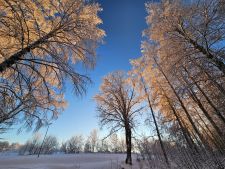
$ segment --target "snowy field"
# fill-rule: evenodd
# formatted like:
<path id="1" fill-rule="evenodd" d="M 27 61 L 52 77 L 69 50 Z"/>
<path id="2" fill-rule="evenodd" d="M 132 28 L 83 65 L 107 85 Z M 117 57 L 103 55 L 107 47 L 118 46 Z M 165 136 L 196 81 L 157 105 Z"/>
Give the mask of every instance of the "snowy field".
<path id="1" fill-rule="evenodd" d="M 37 156 L 14 156 L 10 155 L 6 156 L 0 156 L 0 169 L 121 169 L 122 167 L 127 168 L 131 168 L 123 165 L 126 155 L 124 154 L 107 154 L 93 153 L 91 154 L 76 154 L 66 155 L 62 154 L 56 155 L 41 155 L 38 159 Z M 132 165 L 132 169 L 137 169 L 139 168 L 136 163 L 136 167 Z M 136 157 L 134 154 L 133 159 L 134 163 L 136 161 Z"/>

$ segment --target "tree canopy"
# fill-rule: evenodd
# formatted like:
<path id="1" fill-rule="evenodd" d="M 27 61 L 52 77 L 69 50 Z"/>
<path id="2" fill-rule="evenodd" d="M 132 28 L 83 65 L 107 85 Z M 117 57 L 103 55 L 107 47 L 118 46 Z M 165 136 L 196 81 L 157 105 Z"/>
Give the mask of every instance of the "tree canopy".
<path id="1" fill-rule="evenodd" d="M 97 13 L 102 10 L 97 3 L 90 3 L 83 0 L 36 0 L 32 1 L 28 0 L 0 0 L 0 87 L 0 125 L 5 125 L 14 124 L 15 120 L 22 119 L 25 127 L 32 127 L 35 122 L 37 129 L 50 119 L 57 118 L 59 114 L 66 105 L 63 95 L 66 78 L 72 83 L 76 94 L 82 94 L 85 90 L 85 86 L 90 80 L 87 76 L 75 70 L 75 65 L 79 63 L 84 65 L 88 68 L 92 68 L 95 63 L 95 50 L 105 34 L 98 26 L 102 22 Z"/>

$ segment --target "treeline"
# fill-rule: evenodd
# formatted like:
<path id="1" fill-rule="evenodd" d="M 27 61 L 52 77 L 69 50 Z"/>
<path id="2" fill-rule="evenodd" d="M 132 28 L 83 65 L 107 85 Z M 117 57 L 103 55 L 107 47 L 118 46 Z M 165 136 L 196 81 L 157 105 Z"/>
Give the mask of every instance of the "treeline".
<path id="1" fill-rule="evenodd" d="M 20 144 L 18 143 L 11 143 L 11 144 L 7 141 L 0 141 L 0 152 L 12 151 L 16 151 L 20 146 Z"/>
<path id="2" fill-rule="evenodd" d="M 225 124 L 225 68 L 225 64 L 224 60 L 225 52 L 225 4 L 223 0 L 205 0 L 193 1 L 186 3 L 183 1 L 168 1 L 166 0 L 159 3 L 149 3 L 145 5 L 148 13 L 146 20 L 149 26 L 144 32 L 146 39 L 142 44 L 142 57 L 132 61 L 133 69 L 130 73 L 132 79 L 137 81 L 136 87 L 143 95 L 151 113 L 152 118 L 155 125 L 157 136 L 160 141 L 163 136 L 175 147 L 171 150 L 161 142 L 161 150 L 168 165 L 171 165 L 170 159 L 180 161 L 185 163 L 180 168 L 225 168 L 221 159 L 224 155 L 225 145 L 225 134 L 224 130 Z"/>
<path id="3" fill-rule="evenodd" d="M 54 136 L 48 136 L 43 140 L 40 135 L 36 134 L 35 134 L 32 139 L 28 140 L 23 146 L 22 144 L 19 150 L 19 155 L 26 155 L 43 154 L 52 154 L 58 150 L 59 143 L 58 142 L 56 137 Z"/>
<path id="4" fill-rule="evenodd" d="M 117 134 L 113 134 L 108 138 L 104 140 L 100 139 L 98 135 L 97 130 L 93 130 L 88 137 L 85 138 L 84 136 L 80 135 L 76 135 L 67 140 L 67 141 L 60 143 L 59 142 L 55 136 L 48 136 L 44 139 L 38 134 L 36 134 L 29 140 L 23 145 L 19 147 L 18 151 L 20 155 L 50 154 L 57 153 L 63 153 L 67 154 L 82 153 L 80 152 L 87 153 L 99 152 L 104 153 L 123 153 L 126 151 L 125 147 L 125 141 L 117 136 Z"/>

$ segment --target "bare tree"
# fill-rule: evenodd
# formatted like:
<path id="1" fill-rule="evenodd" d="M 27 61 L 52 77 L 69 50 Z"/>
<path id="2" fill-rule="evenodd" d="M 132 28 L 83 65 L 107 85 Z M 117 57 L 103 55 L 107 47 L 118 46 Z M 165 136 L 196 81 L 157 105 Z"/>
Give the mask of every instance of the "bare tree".
<path id="1" fill-rule="evenodd" d="M 44 141 L 43 146 L 41 152 L 43 154 L 51 154 L 55 152 L 57 150 L 58 146 L 58 142 L 56 137 L 54 136 L 47 136 Z"/>
<path id="2" fill-rule="evenodd" d="M 66 79 L 70 80 L 74 87 L 75 94 L 82 94 L 85 90 L 85 86 L 90 80 L 87 76 L 77 73 L 74 68 L 74 65 L 79 62 L 83 64 L 86 68 L 93 67 L 95 62 L 95 50 L 104 35 L 104 31 L 98 28 L 102 20 L 96 15 L 101 9 L 97 3 L 90 3 L 84 0 L 52 0 L 36 1 L 24 0 L 20 1 L 14 0 L 0 0 L 0 79 L 0 127 L 4 127 L 13 124 L 19 118 L 25 122 L 24 125 L 30 128 L 36 123 L 37 129 L 44 124 L 51 118 L 55 119 L 66 105 L 63 96 L 64 83 Z"/>
<path id="3" fill-rule="evenodd" d="M 60 150 L 61 151 L 65 153 L 66 155 L 68 152 L 68 146 L 67 142 L 63 142 L 61 145 Z"/>
<path id="4" fill-rule="evenodd" d="M 41 142 L 41 135 L 39 133 L 35 133 L 35 135 L 30 139 L 22 146 L 20 148 L 19 153 L 20 155 L 24 155 L 28 154 L 31 155 L 38 154 L 40 148 Z"/>
<path id="5" fill-rule="evenodd" d="M 100 122 L 102 126 L 108 126 L 111 128 L 110 135 L 121 129 L 125 130 L 126 145 L 127 151 L 126 164 L 132 164 L 131 152 L 132 146 L 132 131 L 135 127 L 135 118 L 142 109 L 143 107 L 138 106 L 141 101 L 137 94 L 136 94 L 132 83 L 129 83 L 124 72 L 117 71 L 112 73 L 105 77 L 104 76 L 103 82 L 101 86 L 99 94 L 94 97 L 97 103 L 97 110 L 99 113 Z"/>
<path id="6" fill-rule="evenodd" d="M 75 136 L 71 138 L 67 141 L 67 152 L 70 153 L 80 153 L 83 149 L 83 139 L 82 135 L 79 135 Z"/>

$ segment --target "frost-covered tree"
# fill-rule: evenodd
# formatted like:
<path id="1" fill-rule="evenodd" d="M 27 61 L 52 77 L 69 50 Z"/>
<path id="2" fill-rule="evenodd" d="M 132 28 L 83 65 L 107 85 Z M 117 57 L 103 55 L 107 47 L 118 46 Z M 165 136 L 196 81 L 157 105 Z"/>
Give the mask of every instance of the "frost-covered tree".
<path id="1" fill-rule="evenodd" d="M 58 142 L 56 137 L 54 136 L 47 136 L 44 141 L 42 147 L 41 152 L 39 153 L 46 154 L 50 154 L 54 153 L 57 149 L 58 147 Z"/>
<path id="2" fill-rule="evenodd" d="M 119 139 L 118 142 L 118 149 L 120 153 L 125 153 L 126 151 L 126 143 L 124 137 L 123 137 Z"/>
<path id="3" fill-rule="evenodd" d="M 44 141 L 45 142 L 42 142 L 41 135 L 38 133 L 36 133 L 32 138 L 27 141 L 24 145 L 20 146 L 19 153 L 20 155 L 24 155 L 29 154 L 29 155 L 40 154 L 51 154 L 55 152 L 57 150 L 58 146 L 58 142 L 56 137 L 54 136 L 47 136 Z"/>
<path id="4" fill-rule="evenodd" d="M 64 142 L 61 144 L 60 151 L 65 153 L 66 155 L 68 152 L 68 147 L 67 142 Z"/>
<path id="5" fill-rule="evenodd" d="M 26 127 L 32 127 L 35 122 L 37 129 L 52 118 L 57 118 L 59 114 L 66 104 L 63 95 L 64 82 L 67 79 L 72 83 L 76 94 L 82 94 L 87 83 L 90 79 L 86 76 L 76 71 L 74 66 L 80 62 L 88 68 L 94 66 L 95 60 L 95 50 L 104 35 L 104 31 L 97 27 L 102 21 L 97 15 L 101 8 L 97 3 L 93 3 L 83 0 L 20 0 L 0 0 L 0 124 L 1 126 L 14 124 L 16 119 L 21 119 Z"/>
<path id="6" fill-rule="evenodd" d="M 111 152 L 118 153 L 119 151 L 119 141 L 118 137 L 116 133 L 114 133 L 109 137 L 109 141 L 111 146 Z"/>
<path id="7" fill-rule="evenodd" d="M 181 118 L 187 128 L 194 131 L 202 142 L 211 146 L 220 149 L 224 146 L 224 133 L 222 129 L 225 125 L 224 108 L 224 82 L 225 82 L 223 69 L 224 65 L 223 61 L 224 45 L 224 33 L 225 29 L 224 22 L 224 14 L 219 11 L 225 5 L 218 0 L 209 1 L 203 0 L 198 3 L 185 3 L 177 1 L 171 2 L 167 1 L 157 4 L 150 4 L 146 6 L 149 12 L 147 19 L 150 28 L 145 31 L 145 36 L 150 39 L 142 44 L 144 60 L 148 64 L 148 70 L 153 74 L 152 79 L 156 81 L 161 85 L 160 91 L 164 90 L 164 96 L 167 95 L 170 103 L 164 106 L 164 111 L 171 110 L 171 106 L 178 112 L 177 117 Z M 163 29 L 158 29 L 159 25 Z M 160 103 L 164 102 L 165 97 Z"/>
<path id="8" fill-rule="evenodd" d="M 141 111 L 143 107 L 140 107 L 139 104 L 141 101 L 134 89 L 134 84 L 127 79 L 127 75 L 124 72 L 118 71 L 110 74 L 103 78 L 103 81 L 100 88 L 100 92 L 94 98 L 97 103 L 97 111 L 99 112 L 99 116 L 100 122 L 102 126 L 107 126 L 111 128 L 110 135 L 121 129 L 125 129 L 126 146 L 127 152 L 126 163 L 132 164 L 131 152 L 132 148 L 132 129 L 136 126 L 135 122 L 135 118 L 140 111 Z"/>
<path id="9" fill-rule="evenodd" d="M 160 130 L 160 126 L 158 121 L 157 120 L 157 116 L 158 112 L 155 111 L 153 105 L 155 104 L 155 100 L 152 96 L 152 91 L 148 83 L 149 78 L 146 79 L 146 77 L 144 73 L 145 68 L 146 68 L 144 63 L 141 63 L 144 61 L 141 59 L 137 59 L 135 60 L 131 60 L 132 70 L 128 73 L 130 74 L 130 78 L 132 81 L 136 81 L 136 86 L 135 88 L 141 97 L 143 97 L 143 101 L 147 102 L 147 103 L 150 113 L 150 114 L 146 116 L 149 117 L 145 120 L 148 121 L 153 121 L 153 122 L 156 132 L 163 154 L 165 161 L 169 168 L 169 162 L 165 148 L 162 138 L 162 134 Z M 144 105 L 144 102 L 143 103 Z"/>
<path id="10" fill-rule="evenodd" d="M 91 141 L 90 143 L 90 138 L 87 138 L 85 143 L 84 146 L 84 152 L 89 153 L 87 152 L 92 152 Z"/>
<path id="11" fill-rule="evenodd" d="M 99 152 L 105 153 L 109 153 L 110 151 L 110 147 L 109 143 L 107 139 L 103 139 L 105 140 L 102 140 L 99 146 L 98 151 Z"/>
<path id="12" fill-rule="evenodd" d="M 23 145 L 20 147 L 19 154 L 22 155 L 27 155 L 27 154 L 31 155 L 38 154 L 39 150 L 40 150 L 41 140 L 41 135 L 38 133 L 34 133 L 36 134 Z"/>
<path id="13" fill-rule="evenodd" d="M 142 57 L 134 61 L 133 64 L 140 68 L 135 71 L 143 76 L 144 82 L 148 90 L 146 93 L 150 96 L 153 108 L 159 112 L 161 117 L 159 124 L 163 125 L 169 132 L 170 138 L 177 146 L 179 150 L 184 149 L 187 154 L 197 167 L 203 168 L 207 161 L 211 161 L 214 168 L 224 168 L 216 154 L 224 154 L 224 129 L 225 124 L 224 103 L 225 96 L 224 57 L 224 33 L 225 29 L 224 22 L 224 2 L 220 0 L 179 1 L 164 0 L 158 3 L 149 3 L 146 5 L 148 13 L 147 22 L 149 26 L 144 32 L 146 39 L 142 44 Z"/>
<path id="14" fill-rule="evenodd" d="M 95 129 L 94 129 L 90 132 L 89 141 L 90 139 L 91 151 L 93 152 L 97 151 L 97 146 L 99 138 L 98 137 L 98 131 Z"/>
<path id="15" fill-rule="evenodd" d="M 80 153 L 83 149 L 83 136 L 81 135 L 77 135 L 75 136 L 74 136 L 67 141 L 67 152 L 70 153 Z"/>

